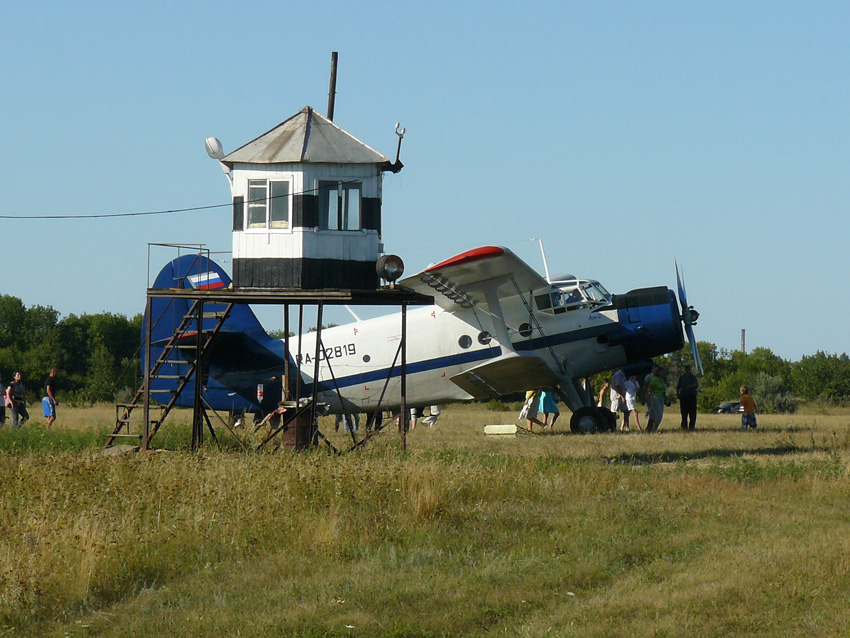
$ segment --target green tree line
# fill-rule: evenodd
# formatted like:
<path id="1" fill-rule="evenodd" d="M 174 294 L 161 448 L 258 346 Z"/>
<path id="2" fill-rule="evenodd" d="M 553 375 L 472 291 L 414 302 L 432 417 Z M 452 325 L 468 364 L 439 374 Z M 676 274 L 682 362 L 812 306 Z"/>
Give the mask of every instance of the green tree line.
<path id="1" fill-rule="evenodd" d="M 23 375 L 29 401 L 39 400 L 43 392 L 42 385 L 51 368 L 58 368 L 57 389 L 61 399 L 71 404 L 86 404 L 101 401 L 113 401 L 132 392 L 139 376 L 138 350 L 140 342 L 142 314 L 129 318 L 119 314 L 107 313 L 60 316 L 59 312 L 49 306 L 25 306 L 19 298 L 0 294 L 0 371 L 5 389 L 14 371 L 20 371 Z"/>
<path id="2" fill-rule="evenodd" d="M 767 348 L 755 348 L 748 353 L 727 350 L 707 342 L 697 343 L 705 374 L 700 378 L 699 410 L 713 412 L 720 403 L 739 399 L 741 385 L 748 385 L 761 413 L 786 413 L 795 411 L 799 401 L 818 401 L 832 405 L 844 405 L 850 402 L 850 358 L 845 352 L 839 355 L 819 351 L 794 362 L 782 358 Z M 667 368 L 667 380 L 671 387 L 671 393 L 675 395 L 675 384 L 685 365 L 692 362 L 690 350 L 687 345 L 681 350 L 655 360 Z"/>
<path id="3" fill-rule="evenodd" d="M 0 374 L 5 385 L 16 369 L 23 373 L 30 400 L 37 400 L 41 393 L 40 387 L 52 366 L 59 369 L 58 390 L 67 402 L 80 404 L 119 400 L 135 390 L 140 372 L 138 353 L 140 341 L 142 314 L 130 318 L 112 313 L 73 315 L 62 318 L 54 308 L 37 305 L 27 307 L 16 297 L 0 294 Z M 785 360 L 766 348 L 756 348 L 748 353 L 723 349 L 707 342 L 697 342 L 705 373 L 700 380 L 699 408 L 703 411 L 713 411 L 721 402 L 738 399 L 740 385 L 748 384 L 761 412 L 793 412 L 799 400 L 839 404 L 850 404 L 850 358 L 845 352 L 839 355 L 819 351 L 796 362 Z M 656 359 L 657 363 L 666 366 L 671 395 L 675 395 L 675 384 L 686 363 L 691 363 L 690 349 L 686 346 L 679 351 Z"/>

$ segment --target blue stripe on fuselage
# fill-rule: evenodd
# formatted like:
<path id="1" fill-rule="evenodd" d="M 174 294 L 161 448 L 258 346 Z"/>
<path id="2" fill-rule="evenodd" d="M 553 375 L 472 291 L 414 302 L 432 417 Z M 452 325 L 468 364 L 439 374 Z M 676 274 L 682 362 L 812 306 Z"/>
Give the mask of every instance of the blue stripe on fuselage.
<path id="1" fill-rule="evenodd" d="M 500 356 L 503 351 L 499 346 L 485 349 L 472 351 L 409 363 L 407 365 L 407 375 L 436 370 L 443 368 L 482 361 Z M 336 381 L 340 388 L 364 384 L 395 377 L 401 377 L 400 364 L 397 364 L 389 375 L 389 368 L 383 368 L 362 373 L 350 375 L 343 377 L 337 377 Z M 333 381 L 326 380 L 319 383 L 320 391 L 333 390 Z M 312 383 L 305 386 L 307 391 L 312 391 Z"/>
<path id="2" fill-rule="evenodd" d="M 540 337 L 517 343 L 512 344 L 514 349 L 518 352 L 531 351 L 597 337 L 617 328 L 617 324 L 610 323 L 597 326 L 564 332 L 550 336 Z M 413 363 L 408 363 L 408 374 L 414 374 L 467 363 L 474 363 L 497 357 L 502 354 L 502 349 L 498 347 L 420 361 Z M 386 379 L 388 375 L 388 367 L 373 371 L 337 378 L 337 384 L 342 388 Z M 331 381 L 322 381 L 319 386 L 322 391 L 334 389 Z M 393 371 L 392 377 L 400 377 L 400 368 L 398 364 Z M 306 387 L 311 389 L 311 384 Z"/>

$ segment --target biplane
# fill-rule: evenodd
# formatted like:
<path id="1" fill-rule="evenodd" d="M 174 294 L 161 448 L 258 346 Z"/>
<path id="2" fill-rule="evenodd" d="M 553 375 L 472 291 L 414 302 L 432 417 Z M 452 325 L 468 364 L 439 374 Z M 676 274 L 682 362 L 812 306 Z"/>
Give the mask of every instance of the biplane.
<path id="1" fill-rule="evenodd" d="M 663 285 L 613 295 L 597 281 L 570 276 L 543 277 L 506 247 L 485 246 L 459 254 L 398 281 L 397 286 L 434 297 L 434 305 L 413 308 L 406 312 L 406 407 L 421 407 L 452 402 L 501 397 L 540 387 L 554 387 L 571 412 L 570 428 L 578 433 L 601 431 L 611 428 L 611 412 L 597 407 L 589 379 L 599 372 L 623 368 L 627 375 L 649 371 L 653 357 L 682 349 L 686 332 L 697 367 L 702 368 L 692 330 L 699 315 L 688 303 L 677 265 L 678 294 Z M 321 329 L 321 348 L 316 348 L 317 331 L 288 338 L 288 354 L 283 341 L 268 335 L 248 305 L 235 305 L 204 356 L 202 374 L 204 401 L 219 411 L 264 413 L 273 409 L 283 397 L 284 366 L 290 363 L 289 395 L 313 393 L 329 413 L 342 414 L 398 410 L 401 404 L 401 372 L 398 355 L 402 326 L 397 313 Z M 231 279 L 218 264 L 186 255 L 167 264 L 154 282 L 154 288 L 228 288 Z M 185 316 L 187 299 L 154 298 L 152 305 L 151 361 L 160 356 L 180 317 Z M 177 381 L 159 377 L 151 382 L 152 391 L 168 391 Z M 177 404 L 192 405 L 192 392 L 184 392 Z"/>

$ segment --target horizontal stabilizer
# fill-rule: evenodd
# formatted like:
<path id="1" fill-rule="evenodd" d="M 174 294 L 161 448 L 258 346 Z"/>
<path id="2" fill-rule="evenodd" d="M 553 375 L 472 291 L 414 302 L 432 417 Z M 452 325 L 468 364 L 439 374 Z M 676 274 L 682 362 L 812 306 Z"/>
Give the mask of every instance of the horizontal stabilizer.
<path id="1" fill-rule="evenodd" d="M 541 357 L 510 353 L 451 377 L 452 382 L 477 399 L 496 397 L 540 387 L 555 385 L 561 381 Z"/>

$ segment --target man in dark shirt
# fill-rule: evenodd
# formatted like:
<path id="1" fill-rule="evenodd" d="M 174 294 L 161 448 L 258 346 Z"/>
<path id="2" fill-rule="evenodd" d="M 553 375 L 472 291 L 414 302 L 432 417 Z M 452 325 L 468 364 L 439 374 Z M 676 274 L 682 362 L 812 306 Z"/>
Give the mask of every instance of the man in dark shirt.
<path id="1" fill-rule="evenodd" d="M 45 395 L 42 401 L 43 405 L 43 413 L 47 420 L 47 427 L 52 426 L 56 419 L 56 407 L 59 403 L 55 397 L 55 381 L 57 373 L 57 368 L 52 368 L 44 383 L 45 391 Z"/>
<path id="2" fill-rule="evenodd" d="M 698 381 L 697 377 L 693 374 L 691 365 L 685 365 L 684 372 L 679 379 L 677 385 L 677 396 L 680 402 L 681 418 L 681 426 L 682 430 L 695 430 L 695 426 L 697 415 L 697 403 Z"/>

